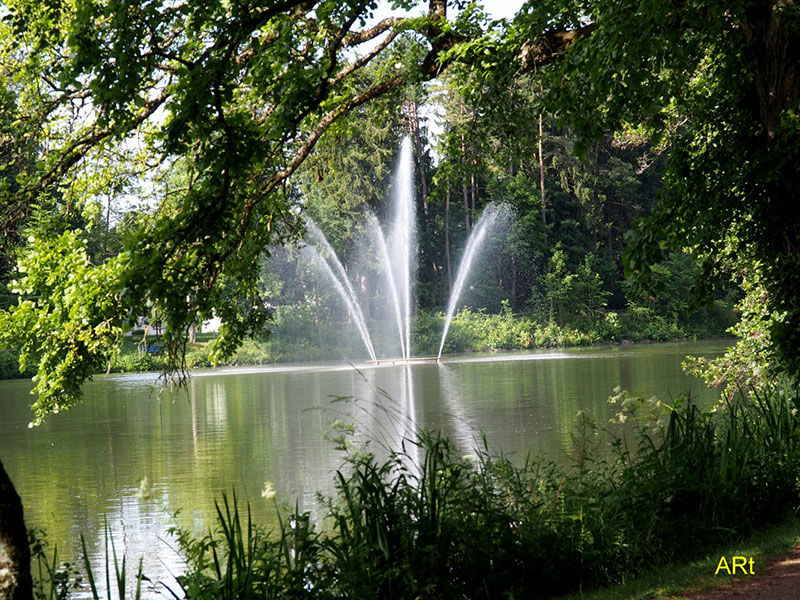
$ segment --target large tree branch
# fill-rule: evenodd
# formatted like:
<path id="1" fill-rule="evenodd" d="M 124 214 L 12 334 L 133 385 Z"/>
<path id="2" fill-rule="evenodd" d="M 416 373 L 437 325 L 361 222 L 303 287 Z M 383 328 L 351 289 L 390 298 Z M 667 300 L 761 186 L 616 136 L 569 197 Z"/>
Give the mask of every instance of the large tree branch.
<path id="1" fill-rule="evenodd" d="M 401 73 L 372 86 L 339 105 L 321 118 L 311 130 L 286 167 L 271 176 L 261 190 L 245 203 L 237 232 L 236 252 L 240 250 L 251 222 L 253 209 L 276 188 L 287 180 L 305 160 L 324 133 L 337 119 L 363 104 L 403 85 L 407 80 L 407 74 Z M 429 39 L 432 47 L 423 61 L 421 70 L 424 79 L 433 79 L 452 59 L 441 60 L 441 54 L 464 39 L 452 32 L 443 32 L 443 26 L 446 22 L 446 0 L 429 0 L 429 22 L 424 30 Z M 379 47 L 365 57 L 367 61 L 362 64 L 356 61 L 344 69 L 345 75 L 338 74 L 335 80 L 337 83 L 349 74 L 373 58 L 394 39 L 398 33 L 396 29 Z M 390 27 L 389 20 L 385 20 L 378 24 L 384 32 Z"/>
<path id="2" fill-rule="evenodd" d="M 373 39 L 388 30 L 396 28 L 408 20 L 395 17 L 391 17 L 382 20 L 370 29 L 353 32 L 344 37 L 343 45 L 347 47 L 353 47 Z"/>
<path id="3" fill-rule="evenodd" d="M 266 197 L 293 174 L 306 159 L 326 130 L 339 118 L 367 102 L 403 85 L 407 81 L 406 74 L 398 74 L 392 78 L 379 83 L 346 101 L 327 113 L 311 130 L 286 167 L 271 176 L 261 190 L 245 203 L 237 232 L 238 243 L 235 251 L 240 251 L 250 224 L 254 208 Z"/>
<path id="4" fill-rule="evenodd" d="M 396 37 L 400 33 L 396 30 L 393 30 L 384 40 L 369 53 L 357 60 L 352 62 L 336 74 L 332 81 L 331 85 L 334 86 L 355 71 L 365 66 L 388 46 Z"/>
<path id="5" fill-rule="evenodd" d="M 518 55 L 519 66 L 518 73 L 522 74 L 531 71 L 537 67 L 542 66 L 560 57 L 576 41 L 589 35 L 596 29 L 596 24 L 592 23 L 576 29 L 568 30 L 561 29 L 549 31 L 534 39 L 526 41 L 522 46 Z"/>

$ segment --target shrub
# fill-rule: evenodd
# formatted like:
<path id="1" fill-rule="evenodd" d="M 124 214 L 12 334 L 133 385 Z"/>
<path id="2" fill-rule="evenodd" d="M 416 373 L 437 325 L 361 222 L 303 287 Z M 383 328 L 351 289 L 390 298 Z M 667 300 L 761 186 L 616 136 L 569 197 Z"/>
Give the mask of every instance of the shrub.
<path id="1" fill-rule="evenodd" d="M 137 350 L 126 353 L 122 353 L 115 358 L 112 364 L 112 371 L 116 372 L 120 371 L 125 372 L 136 372 L 153 371 L 161 369 L 165 363 L 164 358 L 159 356 Z"/>

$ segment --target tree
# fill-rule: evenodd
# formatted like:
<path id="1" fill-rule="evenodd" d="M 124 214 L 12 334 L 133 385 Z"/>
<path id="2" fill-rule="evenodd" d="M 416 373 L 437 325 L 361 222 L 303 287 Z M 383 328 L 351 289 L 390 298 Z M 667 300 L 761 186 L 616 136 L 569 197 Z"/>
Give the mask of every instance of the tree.
<path id="1" fill-rule="evenodd" d="M 510 25 L 490 24 L 473 4 L 454 2 L 462 11 L 449 21 L 446 0 L 430 0 L 425 17 L 386 19 L 369 28 L 365 21 L 377 2 L 280 0 L 267 6 L 246 2 L 135 3 L 112 0 L 46 5 L 29 0 L 9 4 L 0 26 L 3 124 L 14 121 L 14 139 L 2 138 L 3 171 L 15 173 L 14 183 L 0 188 L 4 237 L 27 221 L 34 207 L 46 201 L 61 215 L 79 214 L 106 187 L 122 195 L 131 173 L 143 174 L 154 188 L 182 160 L 188 181 L 175 195 L 162 197 L 158 212 L 127 237 L 122 252 L 92 264 L 79 231 L 33 232 L 22 261 L 54 269 L 53 281 L 29 271 L 18 274 L 19 305 L 3 313 L 7 341 L 18 344 L 40 367 L 37 420 L 76 401 L 82 380 L 107 359 L 122 331 L 143 307 L 151 307 L 166 325 L 165 342 L 172 370 L 180 372 L 188 327 L 216 312 L 226 322 L 214 352 L 228 355 L 247 334 L 262 330 L 268 317 L 254 265 L 265 247 L 295 239 L 300 231 L 291 179 L 329 128 L 345 115 L 402 86 L 430 79 L 454 62 L 469 65 L 476 88 L 506 88 L 523 74 L 534 72 L 542 78 L 541 108 L 532 115 L 553 114 L 580 134 L 579 152 L 610 132 L 638 126 L 669 149 L 666 190 L 657 209 L 631 233 L 626 268 L 641 282 L 667 247 L 690 246 L 705 262 L 704 282 L 713 282 L 718 256 L 729 246 L 735 257 L 754 253 L 771 310 L 786 315 L 772 324 L 771 336 L 786 371 L 800 380 L 800 225 L 795 209 L 800 181 L 800 127 L 796 118 L 800 93 L 798 9 L 793 1 L 777 0 L 642 3 L 552 0 L 528 3 Z M 405 33 L 422 42 L 425 52 L 400 62 L 387 61 L 369 82 L 359 78 L 365 68 Z M 80 285 L 58 266 L 62 253 L 90 285 Z M 477 187 L 474 171 L 450 182 L 454 188 Z M 114 170 L 121 155 L 133 169 Z M 37 323 L 60 332 L 53 336 Z"/>
<path id="2" fill-rule="evenodd" d="M 0 462 L 0 589 L 3 593 L 3 597 L 12 600 L 33 600 L 32 583 L 30 569 L 30 550 L 28 546 L 27 531 L 24 524 L 22 503 L 12 483 Z"/>
<path id="3" fill-rule="evenodd" d="M 428 16 L 415 19 L 389 18 L 366 30 L 364 24 L 374 2 L 278 2 L 265 9 L 255 5 L 214 3 L 136 5 L 114 0 L 39 11 L 35 2 L 16 2 L 3 22 L 4 33 L 17 43 L 4 46 L 4 72 L 21 99 L 17 118 L 27 126 L 17 143 L 49 149 L 16 189 L 3 189 L 5 206 L 21 208 L 4 212 L 3 230 L 15 228 L 44 194 L 62 194 L 62 211 L 80 211 L 95 190 L 84 184 L 82 196 L 72 192 L 78 181 L 103 179 L 109 156 L 141 139 L 138 163 L 154 187 L 178 164 L 187 172 L 186 183 L 176 194 L 162 197 L 159 210 L 127 239 L 124 251 L 112 260 L 120 268 L 107 293 L 117 299 L 110 326 L 122 331 L 144 306 L 151 306 L 165 325 L 165 343 L 173 371 L 180 372 L 187 328 L 214 312 L 226 322 L 215 346 L 220 356 L 232 352 L 244 336 L 263 328 L 268 312 L 261 307 L 253 264 L 264 247 L 295 238 L 300 230 L 288 178 L 297 171 L 326 130 L 344 115 L 412 80 L 432 77 L 441 67 L 440 54 L 459 39 L 458 29 L 472 24 L 447 24 L 445 2 L 431 1 Z M 422 56 L 410 55 L 405 64 L 388 61 L 370 79 L 361 77 L 364 69 L 405 31 L 434 40 Z M 87 374 L 108 352 L 91 322 L 73 355 L 71 375 Z M 38 419 L 48 414 L 44 407 L 65 407 L 76 399 L 80 381 L 71 386 L 41 386 Z M 12 308 L 5 316 L 19 325 L 44 309 L 30 304 Z M 47 343 L 43 338 L 5 338 L 31 349 Z M 374 46 L 353 58 L 353 49 L 374 40 Z M 65 320 L 51 326 L 70 330 L 71 317 L 64 313 Z M 92 264 L 84 274 L 107 268 L 102 264 Z M 256 307 L 243 315 L 237 308 L 243 304 Z M 18 277 L 23 289 L 31 273 Z M 11 62 L 16 61 L 17 73 L 11 77 Z"/>
<path id="4" fill-rule="evenodd" d="M 544 100 L 582 136 L 584 146 L 607 132 L 642 126 L 653 141 L 669 148 L 665 177 L 665 189 L 657 208 L 631 231 L 625 262 L 627 271 L 642 285 L 649 279 L 650 266 L 659 262 L 667 248 L 691 247 L 705 266 L 695 285 L 700 296 L 707 296 L 723 278 L 721 257 L 730 252 L 734 262 L 757 264 L 768 299 L 767 311 L 784 314 L 784 319 L 771 321 L 770 332 L 780 365 L 797 382 L 800 378 L 800 212 L 795 210 L 800 182 L 800 127 L 796 116 L 800 103 L 800 11 L 795 3 L 775 0 L 744 0 L 736 2 L 574 3 L 559 17 L 565 30 L 585 33 L 553 67 Z M 515 23 L 518 35 L 539 33 L 542 19 L 560 3 L 531 6 Z M 511 45 L 509 52 L 518 52 L 519 45 Z"/>
<path id="5" fill-rule="evenodd" d="M 142 175 L 156 188 L 178 164 L 187 172 L 186 185 L 160 200 L 159 211 L 127 238 L 122 252 L 112 260 L 119 276 L 105 279 L 117 304 L 110 326 L 122 331 L 148 306 L 165 326 L 164 340 L 171 372 L 181 376 L 187 329 L 214 313 L 225 322 L 213 349 L 216 356 L 229 355 L 246 335 L 262 330 L 269 315 L 259 298 L 256 272 L 251 267 L 265 247 L 297 238 L 302 227 L 293 208 L 297 199 L 288 183 L 329 128 L 347 114 L 400 87 L 433 77 L 453 61 L 472 62 L 485 51 L 480 41 L 489 27 L 483 14 L 471 4 L 449 21 L 445 0 L 430 0 L 426 17 L 386 19 L 367 29 L 364 23 L 376 2 L 322 0 L 315 3 L 288 0 L 264 7 L 240 3 L 134 4 L 112 0 L 59 6 L 43 11 L 36 2 L 22 0 L 10 7 L 2 26 L 7 41 L 0 57 L 5 79 L 15 92 L 20 133 L 10 155 L 21 156 L 24 148 L 41 148 L 34 168 L 17 178 L 18 188 L 3 190 L 5 231 L 15 228 L 43 196 L 59 197 L 61 213 L 79 212 L 103 190 L 122 195 L 131 172 Z M 67 312 L 58 329 L 82 328 L 78 351 L 63 350 L 60 357 L 72 356 L 69 375 L 87 374 L 109 351 L 95 323 L 74 323 Z M 401 61 L 383 60 L 370 77 L 363 77 L 366 67 L 393 47 L 403 33 L 418 39 L 424 52 L 407 52 Z M 79 380 L 74 385 L 41 387 L 38 407 L 66 407 L 77 399 Z M 21 323 L 43 309 L 28 304 L 26 309 L 12 307 L 6 317 Z M 34 348 L 47 340 L 28 336 L 15 342 Z M 557 46 L 525 53 L 526 60 L 559 50 Z M 354 56 L 353 52 L 368 41 L 373 46 Z M 92 264 L 86 272 L 108 269 L 102 264 Z M 115 170 L 121 159 L 133 168 Z M 30 273 L 19 276 L 22 287 Z M 104 315 L 105 305 L 92 313 Z M 240 306 L 254 307 L 243 314 Z M 98 298 L 86 297 L 86 306 Z"/>

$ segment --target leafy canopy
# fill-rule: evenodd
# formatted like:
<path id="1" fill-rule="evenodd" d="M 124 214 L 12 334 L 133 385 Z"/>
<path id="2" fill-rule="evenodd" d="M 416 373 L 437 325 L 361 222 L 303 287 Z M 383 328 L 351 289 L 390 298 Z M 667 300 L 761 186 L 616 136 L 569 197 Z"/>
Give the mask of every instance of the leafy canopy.
<path id="1" fill-rule="evenodd" d="M 540 103 L 581 135 L 577 151 L 599 137 L 615 131 L 642 131 L 669 153 L 666 188 L 659 207 L 630 234 L 627 269 L 642 284 L 667 248 L 689 247 L 705 261 L 704 283 L 746 259 L 760 269 L 770 311 L 786 315 L 772 324 L 771 336 L 783 367 L 800 380 L 800 225 L 795 208 L 800 181 L 798 124 L 800 21 L 794 1 L 672 2 L 550 0 L 527 2 L 512 23 L 491 23 L 472 3 L 431 0 L 423 17 L 392 17 L 368 25 L 378 2 L 347 0 L 253 2 L 248 0 L 153 1 L 89 0 L 61 3 L 9 0 L 0 23 L 0 97 L 1 101 L 3 238 L 17 240 L 24 272 L 18 274 L 19 305 L 3 314 L 3 340 L 23 347 L 23 360 L 39 360 L 37 419 L 76 400 L 82 379 L 106 361 L 122 331 L 144 310 L 162 321 L 172 370 L 180 371 L 188 326 L 215 313 L 226 322 L 215 352 L 228 355 L 246 335 L 262 330 L 268 317 L 254 266 L 268 245 L 288 242 L 299 235 L 299 204 L 289 181 L 333 124 L 377 98 L 436 76 L 454 62 L 465 66 L 464 93 L 487 104 L 526 74 Z M 141 213 L 118 256 L 91 264 L 78 231 L 33 231 L 30 243 L 20 232 L 37 205 L 56 218 L 73 214 L 108 195 L 123 200 L 134 193 L 153 196 L 158 208 Z M 395 2 L 398 9 L 415 3 Z"/>

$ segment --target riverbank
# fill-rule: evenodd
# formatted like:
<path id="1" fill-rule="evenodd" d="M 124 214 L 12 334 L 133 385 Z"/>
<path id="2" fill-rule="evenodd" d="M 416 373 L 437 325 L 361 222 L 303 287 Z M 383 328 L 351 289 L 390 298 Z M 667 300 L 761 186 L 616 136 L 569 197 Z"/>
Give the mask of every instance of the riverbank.
<path id="1" fill-rule="evenodd" d="M 694 567 L 717 572 L 723 555 L 731 566 L 737 556 L 755 560 L 766 553 L 741 541 L 761 530 L 759 540 L 775 539 L 773 528 L 799 507 L 795 479 L 800 465 L 798 399 L 786 390 L 774 390 L 730 406 L 725 411 L 702 410 L 688 400 L 676 400 L 674 407 L 624 394 L 619 396 L 620 422 L 638 419 L 635 449 L 628 448 L 621 435 L 587 417 L 578 418 L 572 463 L 566 467 L 533 457 L 521 466 L 483 450 L 469 457 L 460 456 L 448 439 L 422 433 L 384 461 L 366 452 L 352 452 L 349 468 L 337 472 L 337 493 L 327 504 L 329 528 L 317 529 L 307 513 L 291 515 L 273 536 L 240 522 L 235 509 L 226 507 L 220 516 L 215 546 L 234 549 L 242 564 L 263 565 L 264 573 L 283 574 L 264 581 L 265 590 L 289 596 L 306 589 L 318 590 L 318 597 L 470 598 L 480 589 L 482 597 L 550 597 L 632 579 L 656 567 L 695 561 Z M 180 584 L 196 598 L 214 597 L 214 590 L 257 591 L 262 569 L 209 572 L 207 550 L 211 538 L 183 538 L 182 549 L 190 568 Z M 598 436 L 607 435 L 612 454 L 596 453 Z M 244 541 L 258 538 L 257 550 L 246 551 Z"/>
<path id="2" fill-rule="evenodd" d="M 691 562 L 680 561 L 656 568 L 619 585 L 570 594 L 560 600 L 637 600 L 642 598 L 672 600 L 695 600 L 710 599 L 719 600 L 730 597 L 753 597 L 768 600 L 781 600 L 794 596 L 778 593 L 770 595 L 766 590 L 778 584 L 776 580 L 787 577 L 786 573 L 778 573 L 781 563 L 789 556 L 796 556 L 800 551 L 800 518 L 793 516 L 780 525 L 769 527 L 735 542 L 723 544 L 709 550 Z M 755 575 L 745 574 L 739 568 L 736 577 L 722 569 L 716 574 L 722 556 L 729 562 L 734 555 L 753 558 Z M 796 569 L 792 581 L 792 590 L 800 589 L 800 570 Z M 759 595 L 743 595 L 743 589 L 752 590 L 754 586 L 759 587 Z"/>
<path id="3" fill-rule="evenodd" d="M 603 313 L 573 324 L 560 325 L 552 321 L 543 322 L 527 314 L 515 314 L 506 306 L 499 314 L 464 309 L 454 316 L 444 348 L 445 354 L 523 350 L 611 344 L 695 340 L 725 337 L 727 329 L 735 322 L 735 316 L 726 306 L 717 306 L 691 318 L 667 317 L 649 309 L 637 308 L 631 311 Z M 216 366 L 253 366 L 278 363 L 352 358 L 363 353 L 356 336 L 341 336 L 349 327 L 345 322 L 315 326 L 312 321 L 300 319 L 292 310 L 288 313 L 277 311 L 270 336 L 264 340 L 247 339 L 230 359 L 213 364 L 209 345 L 216 334 L 198 334 L 196 343 L 187 343 L 186 364 L 189 369 Z M 148 336 L 149 351 L 143 351 L 140 335 L 131 335 L 124 338 L 120 351 L 110 366 L 110 372 L 141 372 L 161 370 L 167 362 L 159 353 L 158 336 Z M 415 356 L 436 355 L 445 319 L 442 313 L 421 312 L 415 320 L 412 335 Z M 30 366 L 23 375 L 19 372 L 17 355 L 8 350 L 0 350 L 0 379 L 30 378 L 36 373 Z"/>
<path id="4" fill-rule="evenodd" d="M 212 600 L 258 596 L 332 598 L 374 597 L 443 600 L 479 597 L 555 597 L 572 591 L 571 599 L 616 600 L 622 598 L 703 598 L 704 589 L 732 579 L 719 573 L 722 556 L 733 566 L 735 556 L 752 559 L 755 570 L 764 568 L 772 554 L 792 546 L 800 530 L 797 519 L 783 520 L 798 508 L 797 472 L 800 423 L 796 415 L 798 399 L 785 390 L 774 390 L 748 402 L 742 401 L 722 411 L 701 410 L 689 401 L 677 400 L 674 407 L 626 395 L 619 398 L 620 422 L 636 420 L 636 449 L 630 449 L 614 429 L 585 417 L 578 419 L 572 464 L 564 466 L 536 457 L 518 465 L 485 449 L 464 457 L 448 439 L 421 432 L 383 460 L 364 450 L 350 450 L 348 463 L 334 474 L 335 492 L 325 503 L 325 521 L 281 507 L 277 526 L 268 528 L 250 519 L 233 497 L 220 499 L 217 525 L 198 537 L 190 531 L 177 531 L 177 546 L 188 567 L 176 580 L 187 597 Z M 266 503 L 276 503 L 275 489 L 267 482 L 261 494 Z M 614 449 L 611 454 L 595 452 L 599 435 Z M 624 580 L 625 586 L 601 588 Z M 351 435 L 344 429 L 343 448 Z"/>

